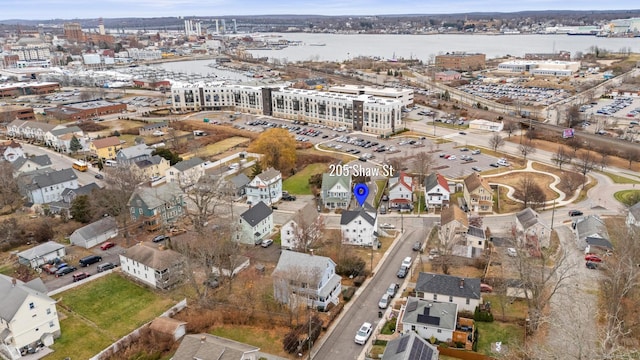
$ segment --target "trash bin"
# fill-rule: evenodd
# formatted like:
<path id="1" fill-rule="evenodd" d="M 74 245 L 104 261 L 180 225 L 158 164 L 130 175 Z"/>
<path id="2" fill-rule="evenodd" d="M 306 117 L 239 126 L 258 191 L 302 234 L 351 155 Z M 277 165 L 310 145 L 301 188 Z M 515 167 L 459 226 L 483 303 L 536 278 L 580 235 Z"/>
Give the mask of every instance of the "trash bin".
<path id="1" fill-rule="evenodd" d="M 381 318 L 383 317 L 383 312 L 382 311 L 378 311 L 378 317 Z"/>

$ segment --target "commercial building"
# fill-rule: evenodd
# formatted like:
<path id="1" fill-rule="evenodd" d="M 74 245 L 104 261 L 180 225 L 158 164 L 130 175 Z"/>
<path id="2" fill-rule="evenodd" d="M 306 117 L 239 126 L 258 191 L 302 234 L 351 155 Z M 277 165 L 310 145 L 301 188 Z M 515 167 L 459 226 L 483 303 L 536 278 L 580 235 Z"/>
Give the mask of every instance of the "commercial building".
<path id="1" fill-rule="evenodd" d="M 502 72 L 519 73 L 530 73 L 531 75 L 550 76 L 570 76 L 580 69 L 580 62 L 562 61 L 548 61 L 526 60 L 512 60 L 510 61 L 503 62 L 498 65 L 498 71 Z"/>
<path id="2" fill-rule="evenodd" d="M 354 95 L 279 87 L 268 87 L 233 85 L 219 83 L 203 84 L 202 83 L 172 87 L 173 110 L 178 111 L 200 111 L 229 110 L 321 124 L 332 127 L 343 127 L 351 130 L 383 135 L 391 134 L 401 129 L 401 117 L 403 104 L 400 100 L 364 95 Z"/>
<path id="3" fill-rule="evenodd" d="M 5 106 L 0 106 L 0 122 L 7 122 L 15 120 L 21 120 L 26 121 L 31 120 L 35 120 L 35 115 L 32 107 L 28 107 L 16 105 L 9 105 Z"/>
<path id="4" fill-rule="evenodd" d="M 107 101 L 100 100 L 96 101 L 92 101 L 66 105 L 64 105 L 54 108 L 47 109 L 47 113 L 52 114 L 56 119 L 63 120 L 81 120 L 98 117 L 103 115 L 119 113 L 126 111 L 126 104 L 109 102 Z"/>
<path id="5" fill-rule="evenodd" d="M 453 52 L 455 53 L 449 53 L 442 55 L 437 55 L 435 58 L 435 64 L 437 68 L 448 70 L 467 71 L 484 69 L 486 65 L 486 54 L 472 54 Z"/>
<path id="6" fill-rule="evenodd" d="M 26 95 L 40 95 L 52 93 L 60 89 L 59 83 L 51 82 L 30 82 L 28 83 L 6 83 L 0 84 L 0 97 L 14 97 Z"/>

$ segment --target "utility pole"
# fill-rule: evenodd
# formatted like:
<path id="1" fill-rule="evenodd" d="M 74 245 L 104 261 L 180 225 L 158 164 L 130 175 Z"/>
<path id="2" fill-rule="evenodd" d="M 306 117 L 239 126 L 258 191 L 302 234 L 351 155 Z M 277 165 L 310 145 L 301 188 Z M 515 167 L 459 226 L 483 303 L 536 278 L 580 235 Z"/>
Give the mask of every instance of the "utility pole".
<path id="1" fill-rule="evenodd" d="M 552 210 L 551 227 L 551 231 L 553 231 L 554 218 L 555 212 L 555 203 L 556 203 L 554 199 L 553 204 Z"/>

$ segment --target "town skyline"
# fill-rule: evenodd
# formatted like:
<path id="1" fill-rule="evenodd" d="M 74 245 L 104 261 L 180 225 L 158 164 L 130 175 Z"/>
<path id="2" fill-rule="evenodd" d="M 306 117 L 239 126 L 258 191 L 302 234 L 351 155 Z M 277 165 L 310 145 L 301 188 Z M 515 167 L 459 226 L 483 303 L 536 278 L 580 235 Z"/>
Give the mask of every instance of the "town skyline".
<path id="1" fill-rule="evenodd" d="M 285 1 L 279 2 L 250 0 L 242 1 L 218 0 L 206 3 L 194 0 L 139 0 L 135 2 L 124 0 L 105 0 L 94 3 L 88 8 L 84 2 L 76 0 L 35 0 L 30 2 L 30 10 L 24 9 L 24 3 L 17 0 L 9 0 L 2 7 L 1 20 L 37 20 L 103 18 L 153 17 L 242 16 L 279 15 L 351 16 L 399 15 L 412 14 L 438 15 L 485 12 L 510 13 L 529 11 L 606 11 L 631 10 L 639 6 L 627 0 L 613 4 L 590 0 L 584 1 L 571 0 L 562 2 L 541 0 L 529 0 L 517 2 L 498 0 L 483 2 L 468 0 L 460 0 L 435 4 L 430 4 L 413 0 L 403 0 L 392 2 L 376 0 L 371 1 L 359 0 L 348 2 L 334 0 L 324 1 L 320 7 L 316 1 L 289 2 Z"/>

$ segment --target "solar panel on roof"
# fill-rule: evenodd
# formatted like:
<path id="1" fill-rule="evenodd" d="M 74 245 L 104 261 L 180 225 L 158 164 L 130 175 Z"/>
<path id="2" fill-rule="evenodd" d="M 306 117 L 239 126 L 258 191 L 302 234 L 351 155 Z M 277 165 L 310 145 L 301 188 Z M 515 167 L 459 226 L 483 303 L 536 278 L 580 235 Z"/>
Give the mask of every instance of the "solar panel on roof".
<path id="1" fill-rule="evenodd" d="M 429 350 L 428 346 L 421 341 L 414 341 L 409 355 L 407 359 L 408 360 L 419 360 L 428 358 L 424 356 L 428 354 Z"/>
<path id="2" fill-rule="evenodd" d="M 417 300 L 416 302 L 412 302 L 408 303 L 406 308 L 406 312 L 411 312 L 416 310 L 418 305 Z"/>
<path id="3" fill-rule="evenodd" d="M 410 336 L 405 336 L 401 338 L 400 339 L 396 352 L 396 354 L 399 353 L 404 352 L 406 349 Z"/>

